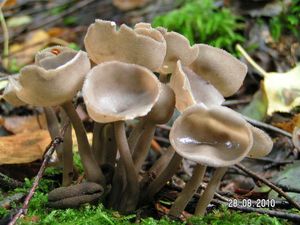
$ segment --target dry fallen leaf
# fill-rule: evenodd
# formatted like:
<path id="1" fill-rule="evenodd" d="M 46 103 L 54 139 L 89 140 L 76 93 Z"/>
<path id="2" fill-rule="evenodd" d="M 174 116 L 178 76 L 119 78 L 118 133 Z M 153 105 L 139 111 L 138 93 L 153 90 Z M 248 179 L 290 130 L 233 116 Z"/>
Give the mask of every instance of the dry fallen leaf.
<path id="1" fill-rule="evenodd" d="M 300 105 L 300 64 L 298 66 L 289 71 L 285 73 L 279 73 L 271 72 L 273 73 L 268 73 L 263 82 L 264 90 L 268 100 L 268 108 L 267 112 L 270 116 L 274 111 L 284 112 L 288 112 L 296 106 Z"/>
<path id="2" fill-rule="evenodd" d="M 0 137 L 0 165 L 5 164 L 16 164 L 27 163 L 32 162 L 39 159 L 42 159 L 44 152 L 49 144 L 51 140 L 49 133 L 45 130 L 39 130 L 35 131 L 31 131 L 9 136 Z"/>
<path id="3" fill-rule="evenodd" d="M 34 131 L 43 129 L 46 130 L 47 128 L 46 119 L 44 114 L 40 114 L 42 115 L 34 116 L 13 116 L 4 118 L 3 127 L 4 125 L 5 129 L 12 133 L 16 134 L 30 131 Z"/>

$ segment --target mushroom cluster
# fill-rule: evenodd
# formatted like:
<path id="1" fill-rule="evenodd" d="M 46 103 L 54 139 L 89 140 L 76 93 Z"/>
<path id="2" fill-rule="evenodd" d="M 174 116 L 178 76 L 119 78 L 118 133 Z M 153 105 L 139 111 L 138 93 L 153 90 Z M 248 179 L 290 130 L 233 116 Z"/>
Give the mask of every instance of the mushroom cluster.
<path id="1" fill-rule="evenodd" d="M 9 102 L 15 105 L 26 104 L 43 107 L 49 118 L 49 131 L 54 122 L 56 115 L 51 111 L 53 106 L 60 106 L 71 123 L 76 133 L 79 151 L 87 183 L 72 185 L 72 177 L 67 175 L 73 171 L 72 154 L 64 146 L 61 152 L 65 176 L 64 187 L 49 193 L 51 205 L 59 208 L 75 207 L 83 203 L 100 200 L 107 206 L 124 213 L 133 211 L 150 200 L 176 172 L 183 158 L 197 162 L 192 176 L 170 209 L 170 215 L 179 216 L 200 185 L 207 167 L 215 167 L 215 172 L 199 201 L 195 214 L 203 215 L 228 166 L 239 162 L 246 157 L 261 157 L 266 155 L 272 150 L 272 141 L 266 133 L 248 124 L 240 114 L 222 105 L 224 98 L 232 95 L 240 88 L 247 72 L 246 66 L 224 50 L 201 44 L 190 45 L 185 37 L 175 32 L 169 32 L 163 28 L 153 28 L 147 23 L 137 23 L 133 29 L 123 24 L 118 28 L 113 21 L 96 20 L 88 29 L 84 42 L 86 51 L 76 51 L 63 47 L 56 46 L 45 49 L 36 55 L 35 64 L 26 66 L 16 76 L 11 78 L 3 96 Z M 154 164 L 149 170 L 142 174 L 140 172 L 148 153 L 157 124 L 165 124 L 170 120 L 176 108 L 181 114 L 172 126 L 169 138 L 171 146 Z M 71 101 L 81 89 L 88 114 L 94 122 L 92 147 L 88 141 L 86 132 Z M 126 131 L 126 121 L 137 120 L 137 124 L 127 138 Z M 90 59 L 95 65 L 92 69 Z"/>

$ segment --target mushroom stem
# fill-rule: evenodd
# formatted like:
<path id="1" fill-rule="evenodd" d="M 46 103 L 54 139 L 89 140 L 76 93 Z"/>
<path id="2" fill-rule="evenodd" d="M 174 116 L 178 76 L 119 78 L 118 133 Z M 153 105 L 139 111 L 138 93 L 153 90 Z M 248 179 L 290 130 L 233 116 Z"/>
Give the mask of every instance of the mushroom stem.
<path id="1" fill-rule="evenodd" d="M 125 127 L 125 122 L 123 121 L 118 121 L 114 123 L 114 127 L 116 140 L 120 155 L 120 159 L 122 163 L 124 166 L 126 173 L 127 178 L 126 176 L 127 183 L 126 190 L 122 198 L 126 201 L 121 203 L 124 207 L 121 206 L 120 210 L 126 212 L 130 211 L 135 210 L 138 200 L 139 196 L 138 175 L 136 172 L 131 155 L 131 154 L 127 140 L 126 136 Z"/>
<path id="2" fill-rule="evenodd" d="M 72 103 L 73 102 L 65 102 L 62 106 L 69 118 L 74 128 L 76 134 L 78 145 L 78 149 L 82 162 L 86 176 L 86 177 L 88 181 L 98 183 L 105 187 L 105 178 L 102 172 L 93 156 L 84 127 Z"/>
<path id="3" fill-rule="evenodd" d="M 221 167 L 216 169 L 204 192 L 203 193 L 198 202 L 195 211 L 195 216 L 203 216 L 205 213 L 207 207 L 213 198 L 215 192 L 219 186 L 222 178 L 226 172 L 228 168 L 229 167 Z"/>
<path id="4" fill-rule="evenodd" d="M 60 132 L 60 125 L 56 115 L 55 112 L 52 107 L 45 107 L 43 108 L 46 118 L 46 119 L 48 130 L 50 134 L 52 141 L 55 137 L 59 136 Z M 56 154 L 57 152 L 57 156 L 61 164 L 62 160 L 62 157 L 63 147 L 61 144 L 57 149 Z"/>
<path id="5" fill-rule="evenodd" d="M 155 162 L 148 171 L 142 180 L 140 182 L 140 186 L 142 190 L 146 185 L 148 185 L 149 184 L 151 180 L 159 175 L 166 167 L 169 163 L 174 154 L 174 149 L 170 147 L 169 147 L 165 153 L 157 160 Z"/>
<path id="6" fill-rule="evenodd" d="M 103 127 L 104 127 L 104 124 L 96 122 L 94 122 L 93 131 L 92 147 L 92 151 L 96 161 L 99 166 L 103 163 L 103 155 L 102 142 L 103 140 L 101 139 Z"/>
<path id="7" fill-rule="evenodd" d="M 141 199 L 144 200 L 150 201 L 154 196 L 165 184 L 168 180 L 170 180 L 177 170 L 182 160 L 182 158 L 179 154 L 175 153 L 169 163 L 167 167 L 161 172 L 148 187 L 145 192 L 144 197 Z"/>
<path id="8" fill-rule="evenodd" d="M 74 177 L 73 155 L 73 151 L 72 150 L 73 146 L 72 135 L 72 128 L 71 124 L 69 124 L 65 132 L 63 146 L 63 156 L 62 154 L 63 160 L 63 175 L 62 186 L 67 186 L 71 185 Z"/>
<path id="9" fill-rule="evenodd" d="M 75 167 L 73 163 L 73 149 L 72 130 L 72 126 L 69 122 L 69 118 L 64 110 L 61 110 L 60 112 L 62 123 L 63 124 L 65 124 L 69 123 L 69 124 L 65 132 L 63 146 L 63 151 L 62 155 L 63 161 L 63 175 L 62 186 L 67 186 L 71 185 L 76 173 L 76 171 Z"/>
<path id="10" fill-rule="evenodd" d="M 113 124 L 111 123 L 105 125 L 102 132 L 102 136 L 101 136 L 103 144 L 102 145 L 103 159 L 102 164 L 109 164 L 113 166 L 114 167 L 116 162 L 116 158 L 117 152 L 118 151 L 115 137 L 114 128 Z"/>
<path id="11" fill-rule="evenodd" d="M 185 208 L 188 203 L 198 189 L 202 181 L 205 174 L 206 168 L 206 166 L 198 164 L 197 165 L 193 172 L 193 174 L 189 181 L 186 184 L 184 188 L 180 194 L 178 196 L 172 206 L 168 214 L 175 217 L 179 217 L 181 213 Z"/>
<path id="12" fill-rule="evenodd" d="M 129 136 L 128 140 L 128 144 L 131 152 L 133 152 L 142 132 L 143 132 L 145 123 L 144 124 L 144 120 L 142 117 L 138 123 L 132 130 Z"/>
<path id="13" fill-rule="evenodd" d="M 132 156 L 135 168 L 138 174 L 146 157 L 151 144 L 151 140 L 153 139 L 156 126 L 150 121 L 145 123 L 145 128 L 138 141 L 133 152 L 133 156 Z"/>

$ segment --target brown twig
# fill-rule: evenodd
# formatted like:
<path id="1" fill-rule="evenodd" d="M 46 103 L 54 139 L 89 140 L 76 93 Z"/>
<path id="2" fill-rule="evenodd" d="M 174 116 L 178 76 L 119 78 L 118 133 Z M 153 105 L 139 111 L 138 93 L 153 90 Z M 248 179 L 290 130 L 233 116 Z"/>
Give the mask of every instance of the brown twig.
<path id="1" fill-rule="evenodd" d="M 281 134 L 290 138 L 292 138 L 292 134 L 281 129 L 268 124 L 264 123 L 260 121 L 255 120 L 245 116 L 243 116 L 245 120 L 246 120 L 251 124 L 258 127 L 273 131 Z"/>
<path id="2" fill-rule="evenodd" d="M 29 192 L 24 201 L 22 206 L 14 216 L 8 225 L 15 225 L 18 219 L 22 216 L 26 215 L 29 205 L 30 201 L 35 193 L 36 189 L 37 188 L 46 168 L 47 165 L 51 157 L 51 156 L 55 150 L 63 141 L 64 134 L 68 126 L 68 122 L 67 124 L 65 124 L 61 130 L 60 135 L 60 136 L 54 138 L 53 142 L 52 140 L 51 142 L 47 148 L 42 164 L 36 176 L 32 186 Z"/>
<path id="3" fill-rule="evenodd" d="M 240 163 L 235 165 L 235 167 L 236 167 L 244 172 L 257 180 L 258 180 L 265 184 L 278 193 L 283 197 L 292 205 L 299 210 L 300 210 L 300 205 L 295 201 L 281 189 L 275 185 L 271 182 L 264 178 L 260 176 L 254 172 L 250 170 L 241 164 Z"/>

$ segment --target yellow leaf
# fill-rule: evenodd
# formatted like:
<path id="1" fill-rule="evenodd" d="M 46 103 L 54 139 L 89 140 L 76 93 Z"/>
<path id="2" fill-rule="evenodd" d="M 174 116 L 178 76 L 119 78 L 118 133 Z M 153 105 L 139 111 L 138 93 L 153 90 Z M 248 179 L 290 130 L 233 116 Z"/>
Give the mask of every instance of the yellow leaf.
<path id="1" fill-rule="evenodd" d="M 269 116 L 276 111 L 285 112 L 289 112 L 293 108 L 298 105 L 300 105 L 300 64 L 298 66 L 289 71 L 285 73 L 277 73 L 273 72 L 271 73 L 267 73 L 263 82 L 264 92 L 266 94 L 268 101 L 268 108 L 267 112 Z"/>

